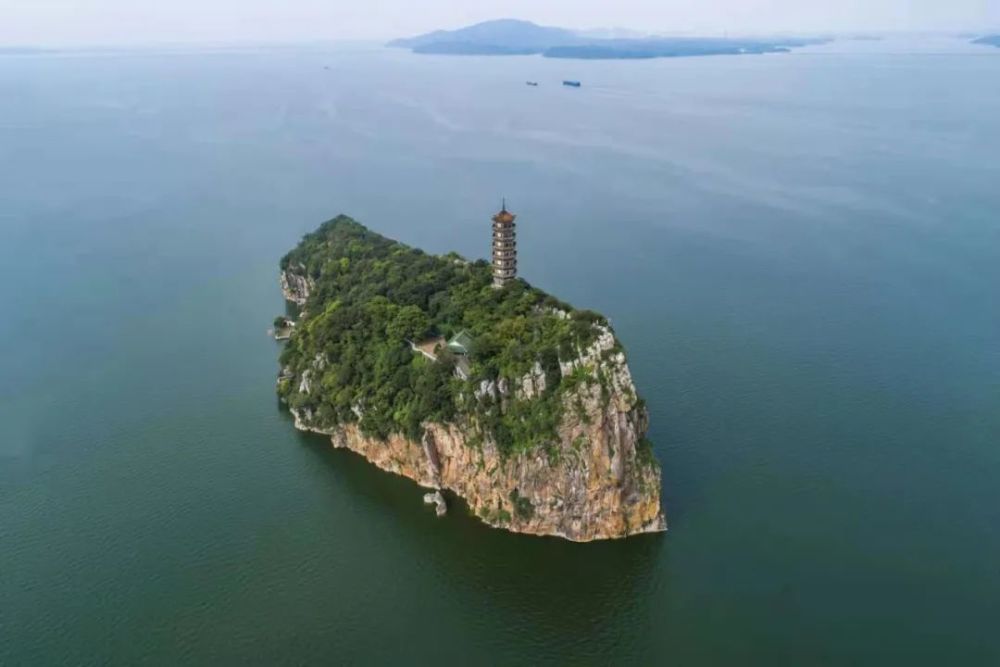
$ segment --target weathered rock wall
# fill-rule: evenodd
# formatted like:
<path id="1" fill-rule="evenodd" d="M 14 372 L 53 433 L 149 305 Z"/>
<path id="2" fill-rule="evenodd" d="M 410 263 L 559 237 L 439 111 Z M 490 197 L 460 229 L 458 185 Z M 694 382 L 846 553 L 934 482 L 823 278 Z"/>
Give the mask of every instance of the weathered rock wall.
<path id="1" fill-rule="evenodd" d="M 314 281 L 307 276 L 302 275 L 296 271 L 287 270 L 280 273 L 280 285 L 285 299 L 296 304 L 300 307 L 304 306 L 309 296 L 314 288 Z"/>
<path id="2" fill-rule="evenodd" d="M 523 533 L 560 536 L 577 542 L 615 538 L 667 529 L 660 501 L 661 469 L 643 441 L 648 422 L 645 408 L 639 403 L 623 353 L 616 348 L 613 334 L 605 329 L 591 348 L 581 351 L 576 359 L 560 364 L 565 378 L 580 367 L 591 380 L 578 383 L 573 391 L 564 395 L 563 416 L 556 441 L 548 447 L 504 458 L 490 438 L 472 438 L 475 425 L 428 423 L 422 443 L 394 434 L 385 441 L 365 436 L 355 424 L 343 425 L 328 433 L 334 446 L 357 452 L 382 469 L 411 478 L 426 487 L 448 489 L 465 499 L 478 517 L 489 525 Z M 522 397 L 539 391 L 540 373 L 533 372 L 513 387 L 482 387 L 476 390 L 477 400 L 490 400 L 489 394 L 511 392 Z M 323 432 L 311 426 L 311 414 L 296 414 L 297 427 Z"/>

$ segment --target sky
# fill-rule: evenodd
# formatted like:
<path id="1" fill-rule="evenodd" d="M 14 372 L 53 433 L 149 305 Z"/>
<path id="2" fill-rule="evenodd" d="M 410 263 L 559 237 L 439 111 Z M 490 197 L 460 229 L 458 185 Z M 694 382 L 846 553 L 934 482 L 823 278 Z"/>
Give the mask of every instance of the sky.
<path id="1" fill-rule="evenodd" d="M 622 27 L 651 32 L 696 33 L 705 35 L 780 32 L 817 33 L 860 31 L 1000 31 L 1000 0 L 349 0 L 0 0 L 0 46 L 213 42 L 288 41 L 324 39 L 381 40 L 497 18 L 519 18 L 569 28 Z"/>

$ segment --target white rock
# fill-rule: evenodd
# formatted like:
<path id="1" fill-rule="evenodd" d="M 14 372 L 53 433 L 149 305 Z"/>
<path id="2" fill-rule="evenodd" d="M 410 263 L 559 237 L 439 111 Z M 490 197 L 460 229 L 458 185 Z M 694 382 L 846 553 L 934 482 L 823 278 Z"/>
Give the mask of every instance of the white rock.
<path id="1" fill-rule="evenodd" d="M 445 515 L 447 511 L 446 501 L 440 491 L 436 491 L 424 494 L 423 498 L 424 504 L 432 504 L 436 505 L 436 515 L 440 517 Z"/>

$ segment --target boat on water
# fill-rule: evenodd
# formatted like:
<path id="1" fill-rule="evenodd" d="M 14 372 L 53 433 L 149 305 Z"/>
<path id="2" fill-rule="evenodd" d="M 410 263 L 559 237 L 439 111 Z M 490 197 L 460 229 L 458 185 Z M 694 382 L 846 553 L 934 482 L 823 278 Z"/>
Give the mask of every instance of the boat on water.
<path id="1" fill-rule="evenodd" d="M 564 80 L 563 83 L 564 86 L 574 87 L 577 88 L 581 87 L 581 83 L 580 81 L 572 80 Z"/>
<path id="2" fill-rule="evenodd" d="M 534 81 L 526 81 L 526 85 L 534 87 L 536 87 L 539 85 L 538 82 Z"/>

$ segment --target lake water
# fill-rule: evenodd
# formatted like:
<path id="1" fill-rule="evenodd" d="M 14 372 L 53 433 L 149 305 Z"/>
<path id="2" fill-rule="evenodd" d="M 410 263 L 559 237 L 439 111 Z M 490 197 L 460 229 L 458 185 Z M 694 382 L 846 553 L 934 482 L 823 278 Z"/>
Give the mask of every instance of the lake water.
<path id="1" fill-rule="evenodd" d="M 1000 68 L 1000 50 L 941 41 L 840 42 L 787 55 L 616 62 L 430 57 L 366 47 L 69 54 L 0 57 L 0 426 L 0 664 L 389 664 L 964 665 L 1000 663 Z M 404 243 L 481 258 L 488 253 L 489 218 L 503 195 L 519 217 L 521 271 L 527 279 L 575 304 L 607 313 L 627 348 L 639 390 L 648 401 L 671 532 L 619 542 L 582 545 L 495 532 L 454 508 L 439 521 L 414 485 L 295 430 L 272 393 L 279 347 L 265 332 L 283 306 L 277 283 L 277 261 L 303 234 L 341 211 Z"/>

